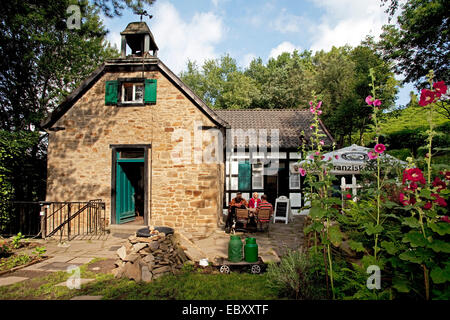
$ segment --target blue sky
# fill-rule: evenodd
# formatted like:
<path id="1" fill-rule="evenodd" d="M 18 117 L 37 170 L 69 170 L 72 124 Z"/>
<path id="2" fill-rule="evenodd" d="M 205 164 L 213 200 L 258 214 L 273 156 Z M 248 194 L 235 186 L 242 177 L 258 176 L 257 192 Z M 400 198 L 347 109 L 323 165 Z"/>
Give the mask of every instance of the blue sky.
<path id="1" fill-rule="evenodd" d="M 296 50 L 329 50 L 333 46 L 341 46 L 347 44 L 355 46 L 368 35 L 378 38 L 383 24 L 387 23 L 387 16 L 384 12 L 384 7 L 380 7 L 381 0 L 215 0 L 157 0 L 153 6 L 146 8 L 153 16 L 152 20 L 144 19 L 151 29 L 159 48 L 158 57 L 178 75 L 185 67 L 189 58 L 201 65 L 205 59 L 218 58 L 228 52 L 244 69 L 254 57 L 261 57 L 265 63 L 270 57 L 274 57 L 283 52 Z M 129 22 L 139 20 L 139 16 L 134 15 L 131 11 L 125 11 L 123 16 L 110 19 L 104 18 L 104 22 L 109 31 L 108 39 L 119 48 L 120 34 Z M 407 85 L 400 91 L 397 105 L 405 105 L 409 100 L 409 92 L 414 89 L 411 85 Z"/>

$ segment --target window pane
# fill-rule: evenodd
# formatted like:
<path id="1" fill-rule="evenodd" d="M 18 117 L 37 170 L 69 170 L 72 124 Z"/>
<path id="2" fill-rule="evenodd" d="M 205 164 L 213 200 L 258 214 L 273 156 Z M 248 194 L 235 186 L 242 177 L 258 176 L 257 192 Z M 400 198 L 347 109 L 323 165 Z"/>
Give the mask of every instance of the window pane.
<path id="1" fill-rule="evenodd" d="M 131 149 L 127 150 L 124 150 L 120 151 L 120 158 L 123 159 L 129 159 L 140 158 L 144 158 L 144 150 L 142 149 Z"/>
<path id="2" fill-rule="evenodd" d="M 293 174 L 291 173 L 289 178 L 290 180 L 290 189 L 300 189 L 300 174 Z"/>
<path id="3" fill-rule="evenodd" d="M 291 207 L 300 207 L 301 205 L 301 193 L 299 192 L 297 193 L 290 193 L 289 196 Z"/>
<path id="4" fill-rule="evenodd" d="M 238 188 L 238 177 L 231 177 L 231 183 L 230 190 L 237 190 Z"/>
<path id="5" fill-rule="evenodd" d="M 231 161 L 231 174 L 238 174 L 238 162 L 236 161 Z"/>
<path id="6" fill-rule="evenodd" d="M 259 173 L 254 172 L 252 179 L 253 189 L 263 189 L 263 176 Z"/>
<path id="7" fill-rule="evenodd" d="M 126 102 L 132 102 L 133 100 L 133 84 L 131 83 L 124 83 L 123 86 L 124 90 L 123 91 L 124 95 L 123 96 L 123 101 Z"/>
<path id="8" fill-rule="evenodd" d="M 135 101 L 138 102 L 142 102 L 143 100 L 144 90 L 144 86 L 141 84 L 136 84 L 135 87 Z"/>

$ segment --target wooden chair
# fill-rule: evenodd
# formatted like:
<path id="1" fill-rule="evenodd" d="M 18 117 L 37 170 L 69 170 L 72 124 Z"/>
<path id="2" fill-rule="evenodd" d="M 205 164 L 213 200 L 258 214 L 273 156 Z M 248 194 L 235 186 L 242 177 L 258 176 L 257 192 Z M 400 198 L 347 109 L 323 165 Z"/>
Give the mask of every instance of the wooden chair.
<path id="1" fill-rule="evenodd" d="M 272 210 L 268 209 L 260 209 L 258 212 L 257 218 L 258 224 L 261 224 L 261 230 L 263 230 L 263 225 L 266 225 L 267 227 L 266 226 L 269 237 L 270 220 L 271 216 L 270 211 Z"/>
<path id="2" fill-rule="evenodd" d="M 236 222 L 244 223 L 243 224 L 245 229 L 248 222 L 249 217 L 249 213 L 248 209 L 236 209 Z"/>

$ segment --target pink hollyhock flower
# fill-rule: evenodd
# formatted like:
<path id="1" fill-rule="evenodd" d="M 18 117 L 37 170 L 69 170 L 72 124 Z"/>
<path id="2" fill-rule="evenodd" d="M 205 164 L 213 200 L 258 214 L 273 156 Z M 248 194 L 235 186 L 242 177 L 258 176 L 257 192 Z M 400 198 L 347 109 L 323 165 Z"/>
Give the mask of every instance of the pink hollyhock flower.
<path id="1" fill-rule="evenodd" d="M 321 161 L 322 160 L 326 157 L 322 155 L 321 157 Z"/>
<path id="2" fill-rule="evenodd" d="M 423 209 L 427 210 L 431 209 L 432 205 L 432 203 L 431 202 L 427 202 L 424 206 Z"/>
<path id="3" fill-rule="evenodd" d="M 317 113 L 319 115 L 323 114 L 322 113 L 322 110 L 318 110 Z"/>
<path id="4" fill-rule="evenodd" d="M 373 106 L 377 107 L 381 106 L 382 102 L 378 99 L 377 99 L 373 101 Z"/>
<path id="5" fill-rule="evenodd" d="M 320 145 L 324 145 L 324 140 L 320 140 L 319 144 L 320 142 Z"/>
<path id="6" fill-rule="evenodd" d="M 335 159 L 339 159 L 339 155 L 335 155 L 335 157 L 334 155 Z"/>
<path id="7" fill-rule="evenodd" d="M 435 198 L 435 202 L 440 206 L 445 207 L 447 206 L 447 204 L 444 198 L 441 197 L 437 194 L 431 194 L 431 196 Z"/>
<path id="8" fill-rule="evenodd" d="M 445 178 L 446 180 L 450 180 L 450 171 L 446 171 L 445 174 Z"/>
<path id="9" fill-rule="evenodd" d="M 329 156 L 328 161 L 331 161 L 332 158 L 330 157 Z"/>
<path id="10" fill-rule="evenodd" d="M 400 203 L 404 205 L 405 206 L 409 204 L 409 202 L 406 197 L 404 193 L 400 193 L 399 195 L 399 199 Z"/>
<path id="11" fill-rule="evenodd" d="M 422 89 L 420 98 L 419 103 L 420 106 L 425 106 L 429 104 L 434 102 L 435 97 L 435 93 L 433 91 L 426 89 Z"/>
<path id="12" fill-rule="evenodd" d="M 404 175 L 403 180 L 408 180 L 414 182 L 419 182 L 423 184 L 427 183 L 426 182 L 422 171 L 418 168 L 410 168 L 412 169 L 407 169 L 404 171 Z"/>
<path id="13" fill-rule="evenodd" d="M 374 149 L 377 153 L 381 154 L 385 151 L 386 147 L 382 144 L 379 144 L 375 145 Z"/>
<path id="14" fill-rule="evenodd" d="M 369 159 L 373 160 L 377 158 L 378 156 L 378 154 L 373 151 L 369 151 L 368 154 Z"/>
<path id="15" fill-rule="evenodd" d="M 322 105 L 322 101 L 319 101 L 316 107 L 316 109 L 320 109 L 321 105 Z"/>
<path id="16" fill-rule="evenodd" d="M 314 156 L 312 155 L 309 156 L 310 159 L 314 159 Z"/>
<path id="17" fill-rule="evenodd" d="M 319 153 L 321 152 L 317 151 L 315 153 L 317 156 L 321 154 Z"/>
<path id="18" fill-rule="evenodd" d="M 432 184 L 434 187 L 438 187 L 437 192 L 439 192 L 444 189 L 446 189 L 446 183 L 439 178 L 440 177 L 435 177 L 435 178 Z"/>
<path id="19" fill-rule="evenodd" d="M 315 109 L 313 107 L 309 107 L 311 108 L 309 109 L 311 113 L 315 114 L 313 113 L 315 113 Z"/>
<path id="20" fill-rule="evenodd" d="M 352 199 L 352 195 L 350 194 L 346 194 L 346 198 L 348 199 Z"/>
<path id="21" fill-rule="evenodd" d="M 418 187 L 418 186 L 415 182 L 411 182 L 410 186 L 409 184 L 409 189 L 413 191 L 415 191 Z"/>
<path id="22" fill-rule="evenodd" d="M 447 86 L 445 85 L 444 81 L 440 81 L 433 84 L 433 88 L 435 89 L 435 93 L 437 97 L 441 97 L 442 94 L 446 94 L 447 90 Z"/>
<path id="23" fill-rule="evenodd" d="M 301 176 L 305 176 L 306 174 L 306 170 L 304 168 L 300 168 L 299 171 L 299 172 Z"/>
<path id="24" fill-rule="evenodd" d="M 369 95 L 369 96 L 366 97 L 365 101 L 368 105 L 372 105 L 374 100 L 374 99 L 373 97 Z"/>
<path id="25" fill-rule="evenodd" d="M 313 102 L 311 101 L 309 103 L 311 108 L 312 106 L 313 108 Z"/>
<path id="26" fill-rule="evenodd" d="M 445 222 L 450 223 L 450 220 L 448 216 L 442 216 L 440 219 L 440 220 Z"/>
<path id="27" fill-rule="evenodd" d="M 314 129 L 314 125 L 311 125 L 310 128 L 312 131 Z"/>

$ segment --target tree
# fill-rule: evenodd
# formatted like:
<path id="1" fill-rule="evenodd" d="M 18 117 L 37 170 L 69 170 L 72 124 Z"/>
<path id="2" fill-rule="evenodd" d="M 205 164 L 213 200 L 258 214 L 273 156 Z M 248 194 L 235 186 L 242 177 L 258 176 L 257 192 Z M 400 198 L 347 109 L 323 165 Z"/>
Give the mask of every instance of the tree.
<path id="1" fill-rule="evenodd" d="M 201 72 L 195 62 L 188 62 L 187 67 L 187 71 L 182 72 L 180 78 L 199 95 L 211 108 L 224 109 L 232 109 L 251 108 L 254 101 L 260 93 L 256 85 L 256 81 L 244 74 L 238 67 L 235 60 L 228 55 L 224 55 L 219 59 L 211 59 L 204 62 Z"/>
<path id="2" fill-rule="evenodd" d="M 144 4 L 151 5 L 156 1 L 154 0 L 93 0 L 94 6 L 101 9 L 104 14 L 108 17 L 121 16 L 124 8 L 126 7 L 133 10 L 134 12 L 138 12 L 144 9 Z"/>
<path id="3" fill-rule="evenodd" d="M 400 6 L 401 12 L 397 19 L 397 25 L 387 25 L 383 27 L 383 31 L 378 47 L 384 58 L 387 61 L 395 63 L 395 69 L 396 73 L 405 75 L 404 83 L 410 82 L 414 82 L 418 88 L 426 81 L 425 77 L 429 70 L 434 70 L 437 79 L 442 80 L 448 83 L 450 79 L 449 65 L 450 57 L 450 21 L 449 17 L 450 7 L 450 2 L 446 0 L 408 0 L 406 3 Z M 399 2 L 396 0 L 391 0 L 387 11 L 391 16 L 396 12 L 399 7 Z M 381 0 L 386 4 L 389 0 Z"/>
<path id="4" fill-rule="evenodd" d="M 76 1 L 12 0 L 2 4 L 0 15 L 0 95 L 0 125 L 2 148 L 2 157 L 11 160 L 2 164 L 4 171 L 9 173 L 8 181 L 12 183 L 13 199 L 41 200 L 45 195 L 45 160 L 46 154 L 45 135 L 38 133 L 40 121 L 52 110 L 96 68 L 106 59 L 118 56 L 118 51 L 105 41 L 106 31 L 99 17 L 99 9 L 89 5 L 87 1 Z M 70 14 L 65 12 L 70 4 L 79 4 L 82 18 L 80 29 L 68 29 L 66 22 Z M 22 147 L 9 148 L 19 142 Z"/>

